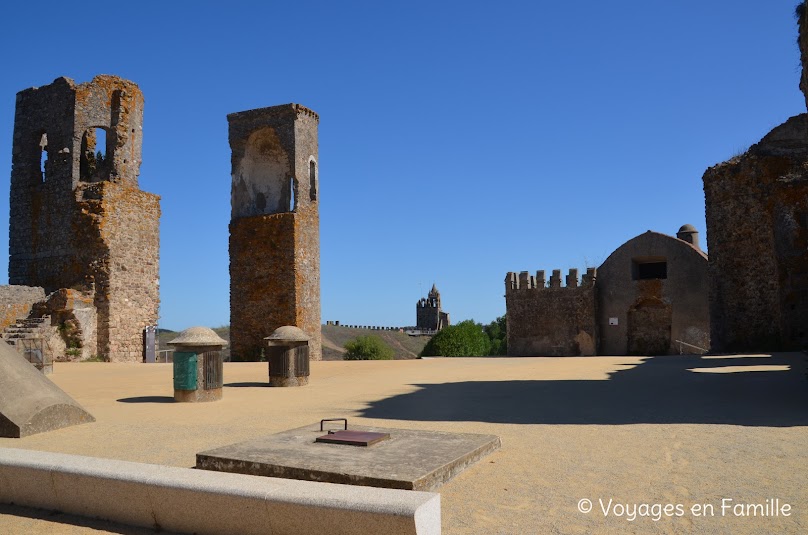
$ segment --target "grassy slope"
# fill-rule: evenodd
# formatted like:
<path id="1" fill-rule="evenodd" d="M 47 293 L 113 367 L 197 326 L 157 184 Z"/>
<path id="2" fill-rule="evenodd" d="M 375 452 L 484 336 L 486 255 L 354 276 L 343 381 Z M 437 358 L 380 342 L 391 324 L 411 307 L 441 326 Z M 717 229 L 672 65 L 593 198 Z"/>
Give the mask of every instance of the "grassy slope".
<path id="1" fill-rule="evenodd" d="M 380 338 L 396 352 L 394 358 L 398 360 L 416 358 L 428 341 L 430 337 L 412 337 L 397 331 L 378 331 L 363 329 L 355 329 L 339 326 L 331 326 L 323 325 L 322 329 L 323 345 L 323 360 L 341 360 L 344 352 L 343 346 L 347 342 L 363 335 L 373 335 Z"/>
<path id="2" fill-rule="evenodd" d="M 416 358 L 427 342 L 430 337 L 412 337 L 396 331 L 379 331 L 322 325 L 323 360 L 342 360 L 343 348 L 345 343 L 360 336 L 367 335 L 378 336 L 395 351 L 394 359 L 409 359 Z M 169 332 L 160 332 L 158 336 L 160 344 L 159 349 L 171 349 L 165 344 L 178 336 L 179 332 Z M 214 331 L 221 337 L 229 342 L 229 326 L 214 328 Z M 224 359 L 229 359 L 229 351 L 225 349 Z"/>

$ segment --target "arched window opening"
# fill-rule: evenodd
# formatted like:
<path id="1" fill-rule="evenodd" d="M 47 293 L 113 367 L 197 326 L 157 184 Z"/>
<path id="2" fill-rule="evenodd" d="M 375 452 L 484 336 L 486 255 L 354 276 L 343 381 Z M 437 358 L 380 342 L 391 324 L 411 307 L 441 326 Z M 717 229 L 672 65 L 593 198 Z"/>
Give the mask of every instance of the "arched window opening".
<path id="1" fill-rule="evenodd" d="M 292 176 L 290 179 L 289 189 L 290 187 L 290 197 L 289 195 L 290 200 L 289 211 L 296 211 L 295 184 L 295 180 Z"/>
<path id="2" fill-rule="evenodd" d="M 40 176 L 40 180 L 43 184 L 47 180 L 48 176 L 48 147 L 47 134 L 43 133 L 41 136 L 39 145 L 40 153 L 40 163 L 39 168 Z"/>
<path id="3" fill-rule="evenodd" d="M 309 188 L 310 195 L 310 201 L 317 201 L 317 192 L 316 169 L 316 164 L 314 160 L 310 160 L 310 190 Z"/>
<path id="4" fill-rule="evenodd" d="M 98 182 L 109 178 L 110 159 L 109 154 L 108 136 L 105 128 L 101 127 L 95 127 L 87 130 L 82 139 L 80 170 L 80 176 L 82 181 L 91 182 Z"/>

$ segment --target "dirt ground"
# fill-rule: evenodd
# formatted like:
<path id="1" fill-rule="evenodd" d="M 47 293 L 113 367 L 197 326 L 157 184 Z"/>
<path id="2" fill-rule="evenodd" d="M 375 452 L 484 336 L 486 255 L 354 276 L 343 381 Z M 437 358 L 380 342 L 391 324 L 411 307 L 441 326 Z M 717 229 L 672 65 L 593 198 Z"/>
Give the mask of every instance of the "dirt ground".
<path id="1" fill-rule="evenodd" d="M 96 422 L 21 439 L 0 439 L 0 446 L 77 454 L 175 466 L 193 467 L 197 452 L 333 417 L 347 417 L 352 423 L 390 427 L 497 434 L 503 447 L 440 488 L 443 532 L 449 535 L 551 533 L 808 533 L 808 385 L 804 353 L 770 355 L 436 359 L 397 361 L 314 362 L 310 386 L 299 388 L 268 388 L 266 363 L 226 363 L 224 400 L 205 404 L 173 404 L 171 364 L 57 363 L 51 379 L 95 415 Z M 13 506 L 0 506 L 0 534 L 38 533 L 65 534 L 112 533 L 138 535 L 152 531 Z"/>

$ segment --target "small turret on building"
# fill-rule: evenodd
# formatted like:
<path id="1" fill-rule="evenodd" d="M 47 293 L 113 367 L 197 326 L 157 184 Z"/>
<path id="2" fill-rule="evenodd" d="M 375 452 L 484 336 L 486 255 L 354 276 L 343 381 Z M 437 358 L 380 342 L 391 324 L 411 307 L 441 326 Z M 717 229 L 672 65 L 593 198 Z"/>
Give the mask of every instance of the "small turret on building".
<path id="1" fill-rule="evenodd" d="M 686 224 L 681 227 L 677 233 L 676 237 L 681 240 L 685 241 L 689 243 L 698 249 L 700 249 L 699 242 L 699 234 L 695 227 L 689 224 Z"/>
<path id="2" fill-rule="evenodd" d="M 450 325 L 449 313 L 441 311 L 441 301 L 440 294 L 434 283 L 427 297 L 419 300 L 416 305 L 417 323 L 417 329 L 422 330 L 431 330 L 438 331 Z"/>

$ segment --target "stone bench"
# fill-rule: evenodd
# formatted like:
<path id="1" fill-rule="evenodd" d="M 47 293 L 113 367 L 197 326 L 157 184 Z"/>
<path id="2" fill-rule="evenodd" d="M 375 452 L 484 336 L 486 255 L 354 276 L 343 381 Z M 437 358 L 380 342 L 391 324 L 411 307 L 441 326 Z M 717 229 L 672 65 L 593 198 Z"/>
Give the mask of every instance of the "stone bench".
<path id="1" fill-rule="evenodd" d="M 204 534 L 286 534 L 290 535 L 318 533 L 341 534 L 407 534 L 430 535 L 440 533 L 440 495 L 434 493 L 365 487 L 244 475 L 19 449 L 0 448 L 0 502 L 59 511 L 66 513 L 170 531 Z"/>

